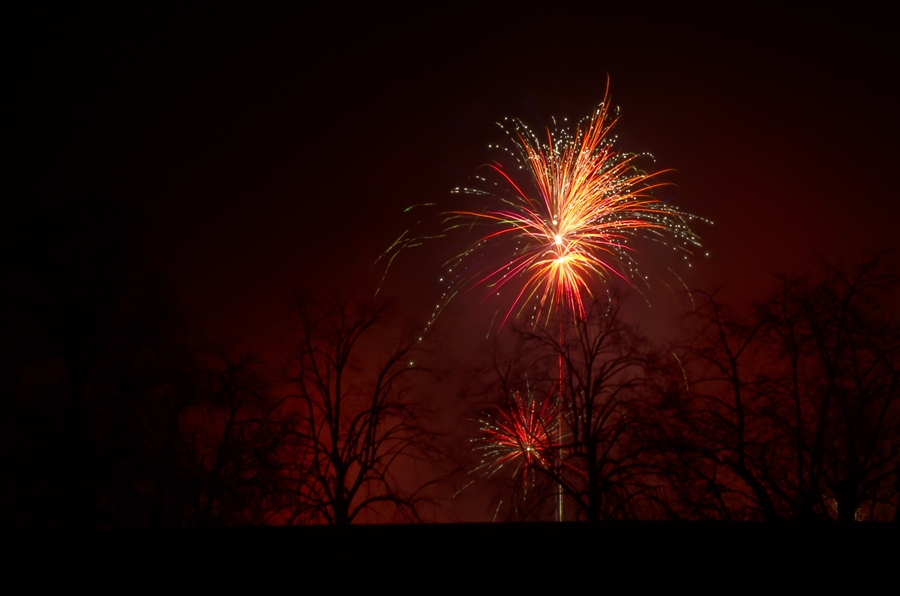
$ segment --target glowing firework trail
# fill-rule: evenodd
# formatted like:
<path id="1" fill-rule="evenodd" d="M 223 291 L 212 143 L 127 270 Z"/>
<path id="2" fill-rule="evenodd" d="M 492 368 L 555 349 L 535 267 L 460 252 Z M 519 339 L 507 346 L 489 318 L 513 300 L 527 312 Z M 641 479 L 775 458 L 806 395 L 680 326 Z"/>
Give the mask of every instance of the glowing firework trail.
<path id="1" fill-rule="evenodd" d="M 497 408 L 494 416 L 482 419 L 481 436 L 479 440 L 485 452 L 483 463 L 478 469 L 488 466 L 494 468 L 489 475 L 509 465 L 515 465 L 514 476 L 524 466 L 523 483 L 527 478 L 527 468 L 538 465 L 550 467 L 556 445 L 557 423 L 557 412 L 555 400 L 546 400 L 539 406 L 531 396 L 525 402 L 516 392 L 505 408 Z"/>
<path id="2" fill-rule="evenodd" d="M 502 207 L 480 211 L 453 211 L 448 218 L 450 228 L 488 225 L 488 232 L 447 265 L 467 270 L 458 280 L 473 286 L 487 286 L 493 295 L 516 279 L 525 282 L 514 290 L 515 297 L 500 326 L 517 310 L 519 315 L 530 304 L 534 305 L 536 320 L 565 305 L 575 316 L 584 316 L 584 296 L 592 297 L 590 280 L 614 275 L 630 283 L 638 274 L 631 239 L 648 236 L 658 240 L 675 239 L 674 245 L 686 251 L 689 245 L 699 246 L 699 240 L 686 223 L 695 217 L 655 198 L 651 192 L 664 184 L 656 180 L 663 172 L 645 173 L 635 166 L 639 155 L 615 152 L 610 132 L 617 119 L 610 116 L 606 99 L 589 119 L 574 128 L 548 129 L 540 137 L 519 120 L 513 120 L 513 129 L 504 128 L 516 147 L 509 152 L 530 176 L 530 184 L 519 183 L 498 161 L 486 166 L 500 177 L 495 185 L 500 190 Z M 507 256 L 501 266 L 479 270 L 470 263 L 498 254 Z M 459 189 L 455 192 L 495 195 L 476 189 Z"/>

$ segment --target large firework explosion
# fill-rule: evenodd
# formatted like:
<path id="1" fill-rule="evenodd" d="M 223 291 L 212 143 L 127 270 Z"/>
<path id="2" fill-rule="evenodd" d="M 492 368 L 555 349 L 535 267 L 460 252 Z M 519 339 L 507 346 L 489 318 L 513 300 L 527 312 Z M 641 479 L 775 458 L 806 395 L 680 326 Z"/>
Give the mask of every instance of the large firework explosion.
<path id="1" fill-rule="evenodd" d="M 689 224 L 698 218 L 657 197 L 665 171 L 646 172 L 639 166 L 651 156 L 617 151 L 612 130 L 618 120 L 606 97 L 591 115 L 571 127 L 565 121 L 534 129 L 520 119 L 507 119 L 499 124 L 508 142 L 488 147 L 501 153 L 472 184 L 453 191 L 475 197 L 480 206 L 443 212 L 444 229 L 437 235 L 453 237 L 475 235 L 475 240 L 465 240 L 446 261 L 440 279 L 442 290 L 428 326 L 457 294 L 464 289 L 482 288 L 486 300 L 502 293 L 498 316 L 500 328 L 511 318 L 545 325 L 556 315 L 562 336 L 564 321 L 585 318 L 587 304 L 594 300 L 598 284 L 617 277 L 632 287 L 649 279 L 638 269 L 637 241 L 656 241 L 688 258 L 701 243 Z M 517 394 L 481 420 L 481 432 L 477 441 L 483 457 L 476 470 L 490 476 L 509 467 L 527 483 L 528 469 L 537 466 L 547 470 L 559 465 L 564 400 L 561 395 L 538 406 L 530 396 L 526 401 Z M 429 237 L 406 232 L 385 252 L 389 264 L 402 248 L 417 246 Z M 557 495 L 557 519 L 562 519 L 561 495 Z"/>
<path id="2" fill-rule="evenodd" d="M 446 262 L 445 297 L 451 297 L 462 287 L 484 287 L 488 296 L 508 291 L 513 296 L 499 326 L 528 311 L 534 322 L 547 321 L 552 312 L 564 307 L 574 316 L 584 316 L 586 300 L 594 298 L 593 281 L 618 277 L 631 285 L 646 278 L 639 271 L 635 239 L 656 240 L 684 252 L 685 260 L 700 242 L 688 223 L 697 218 L 654 196 L 654 191 L 666 184 L 659 179 L 663 171 L 648 173 L 637 167 L 644 155 L 616 152 L 611 131 L 619 118 L 612 116 L 606 98 L 595 111 L 572 128 L 564 124 L 535 131 L 519 118 L 499 123 L 512 144 L 491 146 L 504 152 L 507 159 L 486 164 L 487 175 L 477 177 L 479 184 L 454 190 L 488 199 L 488 206 L 480 210 L 451 211 L 445 215 L 446 231 L 473 231 L 479 238 Z"/>

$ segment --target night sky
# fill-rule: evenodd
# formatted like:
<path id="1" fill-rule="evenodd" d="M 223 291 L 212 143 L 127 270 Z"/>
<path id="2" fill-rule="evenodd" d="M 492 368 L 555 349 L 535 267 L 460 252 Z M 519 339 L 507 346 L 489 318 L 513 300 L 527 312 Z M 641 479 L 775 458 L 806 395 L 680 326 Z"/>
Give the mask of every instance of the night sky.
<path id="1" fill-rule="evenodd" d="M 170 278 L 180 303 L 209 329 L 274 354 L 292 289 L 340 282 L 372 288 L 382 272 L 372 262 L 405 228 L 404 207 L 430 201 L 453 207 L 451 191 L 491 157 L 486 146 L 502 137 L 495 122 L 505 116 L 579 119 L 602 101 L 609 78 L 610 98 L 623 115 L 616 129 L 622 150 L 653 153 L 658 169 L 672 168 L 670 195 L 681 209 L 715 222 L 693 224 L 710 256 L 679 272 L 690 288 L 724 288 L 736 300 L 751 300 L 769 287 L 772 273 L 804 270 L 818 257 L 856 259 L 864 251 L 897 246 L 898 35 L 887 12 L 817 8 L 815 13 L 749 6 L 728 13 L 686 9 L 547 3 L 539 12 L 519 4 L 507 9 L 448 5 L 428 11 L 335 4 L 308 10 L 229 8 L 210 3 L 173 8 L 32 10 L 7 17 L 16 34 L 7 56 L 13 107 L 7 107 L 15 156 L 7 166 L 21 203 L 94 193 L 133 205 L 142 220 L 150 261 Z M 398 261 L 384 292 L 397 296 L 411 316 L 426 317 L 441 258 L 426 246 Z M 646 329 L 672 331 L 666 305 L 654 301 L 655 314 L 641 313 Z M 451 328 L 478 304 L 464 300 L 447 322 Z M 651 266 L 666 267 L 664 257 L 648 252 Z"/>

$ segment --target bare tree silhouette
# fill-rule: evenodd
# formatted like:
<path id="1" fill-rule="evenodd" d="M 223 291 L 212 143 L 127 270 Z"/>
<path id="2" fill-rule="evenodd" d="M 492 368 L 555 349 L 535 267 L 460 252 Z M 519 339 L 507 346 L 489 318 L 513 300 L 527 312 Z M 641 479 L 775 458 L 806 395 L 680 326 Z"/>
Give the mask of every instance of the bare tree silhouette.
<path id="1" fill-rule="evenodd" d="M 583 317 L 571 318 L 570 313 L 560 313 L 560 319 L 543 326 L 519 328 L 514 366 L 497 360 L 492 367 L 505 396 L 525 388 L 521 378 L 526 374 L 533 391 L 555 402 L 555 419 L 542 422 L 552 439 L 543 444 L 528 445 L 520 441 L 520 448 L 540 451 L 541 457 L 533 460 L 533 473 L 542 476 L 546 483 L 531 482 L 531 503 L 516 504 L 523 517 L 530 515 L 546 516 L 546 503 L 557 486 L 564 495 L 564 518 L 597 521 L 608 519 L 636 519 L 660 516 L 658 482 L 654 480 L 657 463 L 647 445 L 648 399 L 651 394 L 648 368 L 656 358 L 646 338 L 624 322 L 620 315 L 620 298 L 616 296 L 609 302 L 594 302 Z"/>
<path id="2" fill-rule="evenodd" d="M 694 481 L 706 486 L 705 503 L 692 505 L 729 519 L 841 519 L 890 519 L 896 515 L 898 496 L 893 477 L 898 465 L 900 410 L 898 379 L 900 372 L 900 328 L 895 307 L 897 279 L 882 254 L 851 266 L 824 264 L 802 276 L 780 276 L 778 289 L 745 314 L 736 313 L 713 296 L 702 296 L 703 304 L 693 315 L 692 335 L 677 351 L 685 365 L 686 387 L 669 432 L 678 437 L 676 453 Z"/>
<path id="3" fill-rule="evenodd" d="M 161 479 L 172 472 L 173 455 L 180 450 L 177 420 L 192 398 L 187 371 L 191 368 L 189 350 L 179 337 L 181 326 L 164 281 L 142 261 L 136 216 L 119 202 L 93 197 L 81 197 L 57 203 L 35 203 L 16 221 L 26 231 L 3 270 L 2 345 L 2 389 L 5 414 L 0 425 L 4 479 L 2 512 L 8 524 L 41 527 L 143 527 L 181 516 L 162 504 L 182 500 L 170 494 L 174 485 Z"/>
<path id="4" fill-rule="evenodd" d="M 195 403 L 184 416 L 181 424 L 190 449 L 196 490 L 191 523 L 200 527 L 233 525 L 244 523 L 262 524 L 271 523 L 278 510 L 283 489 L 283 449 L 286 429 L 272 394 L 270 383 L 257 356 L 250 352 L 239 352 L 225 342 L 205 356 L 195 383 L 198 393 Z"/>
<path id="5" fill-rule="evenodd" d="M 4 414 L 0 419 L 0 524 L 17 527 L 60 528 L 147 528 L 263 522 L 280 477 L 276 459 L 281 427 L 274 419 L 268 384 L 252 358 L 223 345 L 212 351 L 180 317 L 164 279 L 143 261 L 135 215 L 123 203 L 90 196 L 27 210 L 19 222 L 30 233 L 1 273 L 4 291 L 0 296 L 0 395 Z"/>
<path id="6" fill-rule="evenodd" d="M 891 488 L 890 477 L 900 461 L 900 323 L 896 307 L 898 278 L 888 267 L 886 254 L 881 254 L 852 266 L 822 263 L 815 272 L 802 276 L 781 276 L 778 292 L 758 307 L 758 317 L 765 327 L 765 339 L 774 347 L 776 363 L 769 366 L 768 382 L 764 388 L 769 412 L 779 431 L 779 442 L 769 448 L 792 454 L 778 469 L 762 468 L 775 492 L 789 505 L 794 517 L 804 519 L 818 514 L 844 521 L 859 519 L 889 519 L 900 498 Z M 775 478 L 787 478 L 788 490 Z"/>
<path id="7" fill-rule="evenodd" d="M 392 325 L 390 306 L 356 299 L 343 290 L 314 297 L 298 294 L 295 303 L 296 324 L 293 336 L 293 356 L 285 371 L 292 391 L 285 405 L 291 413 L 295 469 L 291 475 L 293 502 L 286 515 L 290 524 L 306 522 L 345 525 L 360 519 L 419 520 L 422 506 L 428 501 L 425 492 L 431 481 L 421 481 L 415 466 L 420 462 L 426 469 L 439 455 L 434 444 L 435 435 L 429 428 L 427 403 L 413 381 L 427 371 L 419 359 L 425 355 L 420 335 Z"/>

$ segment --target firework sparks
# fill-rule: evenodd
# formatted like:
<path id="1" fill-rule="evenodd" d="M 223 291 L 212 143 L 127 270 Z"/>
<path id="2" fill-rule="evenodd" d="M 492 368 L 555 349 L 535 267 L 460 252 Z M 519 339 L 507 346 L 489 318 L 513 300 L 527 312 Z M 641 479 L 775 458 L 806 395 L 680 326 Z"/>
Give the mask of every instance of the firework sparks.
<path id="1" fill-rule="evenodd" d="M 557 409 L 552 399 L 539 404 L 531 395 L 525 400 L 515 392 L 505 407 L 498 407 L 493 415 L 482 419 L 480 446 L 485 452 L 480 469 L 487 467 L 492 468 L 490 475 L 510 465 L 514 466 L 514 476 L 523 468 L 523 482 L 527 480 L 527 470 L 534 466 L 550 467 L 556 445 L 557 425 Z"/>
<path id="2" fill-rule="evenodd" d="M 666 183 L 658 182 L 662 172 L 646 173 L 635 165 L 639 155 L 616 152 L 610 132 L 618 119 L 611 116 L 606 98 L 591 117 L 574 128 L 548 128 L 539 136 L 520 120 L 513 120 L 511 127 L 502 125 L 515 146 L 507 151 L 529 176 L 526 184 L 497 161 L 486 166 L 497 178 L 493 192 L 460 187 L 457 191 L 499 198 L 503 206 L 482 211 L 455 211 L 448 214 L 449 229 L 487 226 L 488 232 L 448 264 L 450 272 L 456 269 L 455 281 L 469 285 L 487 287 L 492 295 L 509 288 L 516 295 L 500 326 L 514 314 L 518 317 L 531 303 L 537 320 L 563 306 L 575 315 L 584 316 L 586 297 L 592 298 L 591 281 L 615 276 L 631 283 L 638 275 L 632 240 L 640 237 L 661 240 L 690 254 L 689 246 L 699 246 L 699 240 L 687 223 L 696 218 L 654 197 L 653 191 Z M 499 267 L 476 268 L 472 263 L 491 261 L 491 255 L 509 255 Z M 507 286 L 517 280 L 524 283 Z"/>

